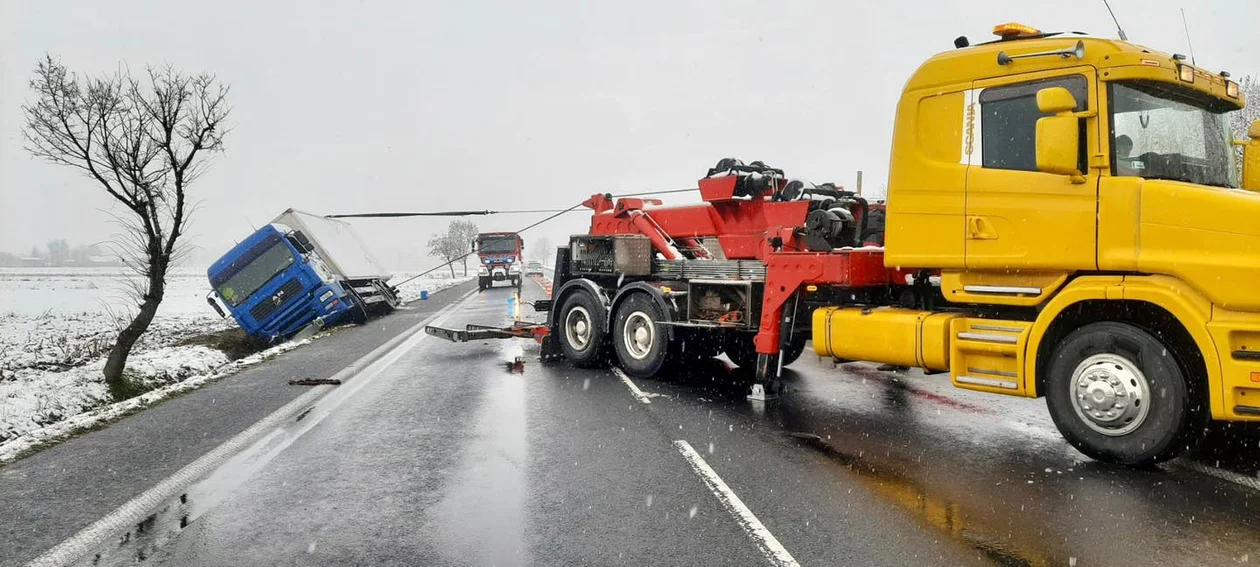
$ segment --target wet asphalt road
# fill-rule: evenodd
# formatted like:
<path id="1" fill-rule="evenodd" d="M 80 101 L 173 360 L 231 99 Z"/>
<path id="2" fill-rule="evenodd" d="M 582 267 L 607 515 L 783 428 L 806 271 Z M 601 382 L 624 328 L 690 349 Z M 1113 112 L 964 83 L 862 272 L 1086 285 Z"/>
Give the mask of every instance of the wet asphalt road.
<path id="1" fill-rule="evenodd" d="M 788 371 L 784 397 L 768 406 L 747 402 L 739 384 L 745 377 L 719 359 L 686 368 L 685 374 L 635 382 L 651 403 L 641 403 L 613 372 L 536 363 L 537 347 L 524 341 L 492 341 L 455 345 L 430 337 L 415 342 L 391 364 L 372 369 L 326 397 L 327 406 L 287 433 L 284 444 L 227 467 L 157 522 L 187 521 L 145 562 L 166 565 L 767 565 L 772 563 L 679 452 L 676 441 L 688 443 L 801 565 L 1066 565 L 1227 564 L 1260 561 L 1260 523 L 1256 490 L 1202 472 L 1218 465 L 1236 475 L 1254 475 L 1260 455 L 1260 437 L 1254 430 L 1218 433 L 1202 456 L 1143 471 L 1090 463 L 1059 438 L 1041 402 L 956 391 L 944 376 L 883 372 L 863 364 L 834 366 L 807 354 Z M 508 289 L 498 288 L 475 296 L 443 323 L 447 326 L 505 321 Z M 516 356 L 525 356 L 523 374 L 507 368 Z M 541 297 L 541 288 L 527 281 L 527 297 Z M 130 561 L 124 545 L 113 559 Z"/>

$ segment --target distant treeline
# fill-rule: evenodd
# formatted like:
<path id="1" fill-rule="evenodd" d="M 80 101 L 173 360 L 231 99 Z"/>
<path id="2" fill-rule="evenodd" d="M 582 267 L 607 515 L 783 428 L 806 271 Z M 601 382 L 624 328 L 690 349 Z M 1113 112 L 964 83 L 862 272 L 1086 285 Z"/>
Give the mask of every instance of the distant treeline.
<path id="1" fill-rule="evenodd" d="M 71 246 L 65 239 L 58 239 L 49 242 L 44 248 L 34 247 L 26 254 L 19 254 L 0 252 L 0 267 L 58 267 L 93 266 L 114 267 L 123 265 L 118 258 L 110 254 L 108 248 L 100 245 L 85 245 Z"/>

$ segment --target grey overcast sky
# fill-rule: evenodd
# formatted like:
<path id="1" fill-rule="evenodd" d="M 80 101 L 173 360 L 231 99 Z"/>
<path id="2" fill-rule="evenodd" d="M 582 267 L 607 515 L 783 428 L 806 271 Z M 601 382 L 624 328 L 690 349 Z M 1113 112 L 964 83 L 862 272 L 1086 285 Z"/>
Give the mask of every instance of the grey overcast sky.
<path id="1" fill-rule="evenodd" d="M 232 86 L 233 129 L 223 153 L 193 190 L 200 202 L 191 233 L 203 266 L 252 229 L 290 207 L 317 213 L 478 208 L 565 207 L 593 193 L 687 187 L 721 156 L 763 160 L 805 179 L 852 184 L 855 170 L 865 170 L 867 190 L 880 191 L 885 184 L 894 107 L 903 82 L 923 59 L 950 48 L 957 35 L 986 41 L 994 24 L 1015 20 L 1047 30 L 1075 30 L 1113 37 L 1116 31 L 1101 0 L 767 1 L 645 1 L 421 2 L 417 1 L 301 2 L 38 1 L 0 0 L 0 250 L 22 252 L 60 236 L 76 244 L 106 240 L 114 230 L 103 210 L 113 206 L 98 186 L 69 170 L 34 160 L 22 149 L 20 103 L 29 97 L 27 83 L 38 57 L 49 52 L 82 75 L 168 62 L 187 72 L 210 71 Z M 1260 2 L 1253 0 L 1111 0 L 1130 40 L 1164 51 L 1188 52 L 1178 9 L 1184 7 L 1199 65 L 1240 75 L 1260 73 Z M 433 264 L 422 245 L 446 220 L 355 220 L 386 262 L 399 268 Z M 524 235 L 560 241 L 583 228 L 588 216 L 575 214 Z M 538 217 L 516 215 L 475 218 L 482 230 L 512 230 Z"/>

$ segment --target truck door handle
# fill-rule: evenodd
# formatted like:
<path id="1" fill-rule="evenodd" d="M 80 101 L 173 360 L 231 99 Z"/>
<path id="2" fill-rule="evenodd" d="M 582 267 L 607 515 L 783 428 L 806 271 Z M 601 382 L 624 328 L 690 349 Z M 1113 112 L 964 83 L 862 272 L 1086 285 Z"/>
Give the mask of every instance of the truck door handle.
<path id="1" fill-rule="evenodd" d="M 998 236 L 991 223 L 984 217 L 976 216 L 972 216 L 967 218 L 968 226 L 968 238 L 978 240 L 996 240 Z"/>

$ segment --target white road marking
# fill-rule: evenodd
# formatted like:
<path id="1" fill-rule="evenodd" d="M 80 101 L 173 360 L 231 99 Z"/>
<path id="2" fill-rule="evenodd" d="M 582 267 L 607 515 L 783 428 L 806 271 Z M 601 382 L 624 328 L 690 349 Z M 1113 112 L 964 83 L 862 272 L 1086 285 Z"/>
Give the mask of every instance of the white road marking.
<path id="1" fill-rule="evenodd" d="M 627 386 L 638 401 L 645 404 L 651 404 L 650 398 L 658 396 L 660 394 L 651 394 L 643 392 L 637 385 L 633 383 L 623 370 L 613 365 L 612 372 Z"/>
<path id="2" fill-rule="evenodd" d="M 296 415 L 306 412 L 328 392 L 336 389 L 332 386 L 316 386 L 243 431 L 77 533 L 42 554 L 27 565 L 34 566 L 61 566 L 74 564 L 100 548 L 117 535 L 131 529 L 150 515 L 159 507 L 177 497 L 200 480 L 209 476 L 230 459 L 259 442 L 264 441 L 279 428 L 290 423 Z M 330 377 L 345 383 L 379 361 L 389 357 L 395 360 L 427 335 L 422 333 L 424 326 L 446 318 L 476 293 L 474 289 L 425 320 L 416 324 L 357 360 Z M 303 421 L 306 431 L 318 420 L 307 416 Z"/>
<path id="3" fill-rule="evenodd" d="M 688 462 L 691 467 L 700 477 L 727 511 L 731 513 L 742 528 L 750 537 L 772 565 L 786 567 L 790 566 L 799 567 L 799 564 L 774 536 L 755 516 L 742 501 L 724 482 L 686 440 L 677 440 L 672 443 Z"/>
<path id="4" fill-rule="evenodd" d="M 1172 465 L 1184 469 L 1197 472 L 1236 484 L 1254 490 L 1260 491 L 1260 478 L 1245 475 L 1210 466 L 1195 462 L 1182 459 L 1172 463 Z"/>

